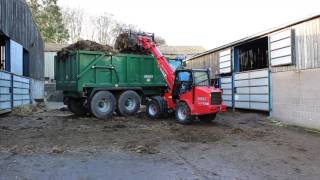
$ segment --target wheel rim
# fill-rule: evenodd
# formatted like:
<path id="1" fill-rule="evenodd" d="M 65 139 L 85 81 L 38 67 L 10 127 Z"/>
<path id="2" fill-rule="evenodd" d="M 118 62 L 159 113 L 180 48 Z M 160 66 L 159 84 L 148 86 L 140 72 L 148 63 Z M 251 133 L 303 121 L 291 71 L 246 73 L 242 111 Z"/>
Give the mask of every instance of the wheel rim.
<path id="1" fill-rule="evenodd" d="M 128 98 L 125 102 L 125 106 L 127 110 L 131 111 L 135 109 L 136 105 L 136 101 L 134 99 Z"/>
<path id="2" fill-rule="evenodd" d="M 152 116 L 155 116 L 157 113 L 157 108 L 155 104 L 150 104 L 148 109 L 148 113 Z"/>
<path id="3" fill-rule="evenodd" d="M 185 120 L 187 118 L 188 114 L 188 112 L 186 108 L 184 107 L 180 107 L 179 109 L 178 107 L 178 112 L 177 113 L 180 120 Z"/>
<path id="4" fill-rule="evenodd" d="M 110 110 L 111 106 L 111 102 L 109 101 L 107 100 L 109 99 L 101 99 L 101 100 L 97 102 L 97 109 L 101 112 L 106 113 Z"/>

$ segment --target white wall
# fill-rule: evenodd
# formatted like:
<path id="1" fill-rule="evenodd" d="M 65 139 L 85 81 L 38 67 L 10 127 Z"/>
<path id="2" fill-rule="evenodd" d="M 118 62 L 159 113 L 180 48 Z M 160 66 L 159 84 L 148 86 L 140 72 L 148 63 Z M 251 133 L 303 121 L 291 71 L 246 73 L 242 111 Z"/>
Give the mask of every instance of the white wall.
<path id="1" fill-rule="evenodd" d="M 29 79 L 31 80 L 31 97 L 34 102 L 34 99 L 44 99 L 44 81 L 40 80 L 33 79 Z"/>
<path id="2" fill-rule="evenodd" d="M 54 57 L 56 56 L 56 52 L 45 52 L 44 56 L 45 60 L 44 58 L 45 64 L 44 62 L 45 69 L 45 73 L 44 77 L 51 79 L 54 79 Z"/>
<path id="3" fill-rule="evenodd" d="M 320 90 L 320 86 L 319 82 L 320 76 L 320 68 L 316 69 L 313 69 L 297 71 L 292 71 L 272 73 L 272 105 L 273 109 L 272 112 L 272 116 L 278 120 L 284 122 L 288 124 L 296 125 L 316 129 L 320 129 L 320 98 L 319 94 Z"/>

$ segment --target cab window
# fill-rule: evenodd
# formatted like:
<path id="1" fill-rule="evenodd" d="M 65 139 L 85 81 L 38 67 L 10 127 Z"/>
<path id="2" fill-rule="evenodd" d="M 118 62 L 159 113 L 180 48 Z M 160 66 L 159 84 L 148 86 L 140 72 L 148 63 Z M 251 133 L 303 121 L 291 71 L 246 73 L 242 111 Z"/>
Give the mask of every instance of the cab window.
<path id="1" fill-rule="evenodd" d="M 193 74 L 194 78 L 194 84 L 200 86 L 209 86 L 209 77 L 207 72 L 205 71 L 198 71 L 200 72 L 195 71 Z"/>
<path id="2" fill-rule="evenodd" d="M 179 72 L 178 75 L 178 81 L 191 81 L 192 80 L 191 77 L 191 73 L 189 72 L 183 71 L 185 72 Z"/>

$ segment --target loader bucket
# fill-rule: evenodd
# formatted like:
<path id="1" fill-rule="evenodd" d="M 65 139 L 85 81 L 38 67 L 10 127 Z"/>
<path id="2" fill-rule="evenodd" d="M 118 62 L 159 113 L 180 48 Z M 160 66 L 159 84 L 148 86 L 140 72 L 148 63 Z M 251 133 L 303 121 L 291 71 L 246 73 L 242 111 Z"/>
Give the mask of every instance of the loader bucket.
<path id="1" fill-rule="evenodd" d="M 149 51 L 144 49 L 142 44 L 140 44 L 138 40 L 139 36 L 147 36 L 151 39 L 154 40 L 154 34 L 150 33 L 140 32 L 129 31 L 131 30 L 127 31 L 123 31 L 117 38 L 115 44 L 115 49 L 120 52 L 122 53 L 126 53 L 145 54 L 150 54 L 150 52 Z"/>

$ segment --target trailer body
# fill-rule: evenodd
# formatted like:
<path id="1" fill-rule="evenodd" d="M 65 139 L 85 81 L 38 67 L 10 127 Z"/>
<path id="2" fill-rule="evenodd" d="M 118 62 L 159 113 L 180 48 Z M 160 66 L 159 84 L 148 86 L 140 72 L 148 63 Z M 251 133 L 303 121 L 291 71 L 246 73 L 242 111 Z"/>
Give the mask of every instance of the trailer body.
<path id="1" fill-rule="evenodd" d="M 166 88 L 166 84 L 157 64 L 156 60 L 152 56 L 127 54 L 109 55 L 102 52 L 84 51 L 76 51 L 69 54 L 67 58 L 63 59 L 56 58 L 55 65 L 56 85 L 58 90 L 62 90 L 65 96 L 79 97 L 91 92 L 95 89 L 115 90 L 116 91 L 124 90 L 128 89 L 137 90 L 143 95 L 150 95 L 159 94 Z"/>

